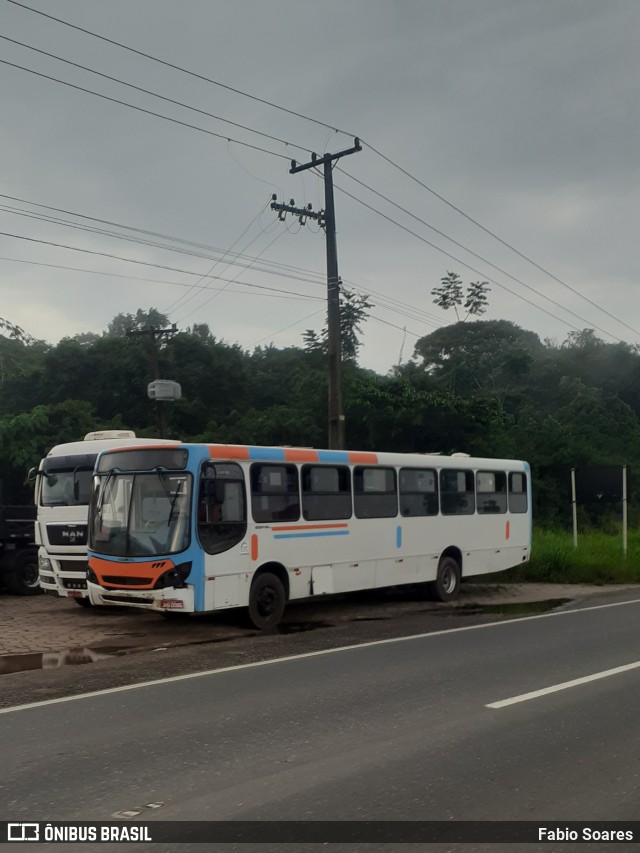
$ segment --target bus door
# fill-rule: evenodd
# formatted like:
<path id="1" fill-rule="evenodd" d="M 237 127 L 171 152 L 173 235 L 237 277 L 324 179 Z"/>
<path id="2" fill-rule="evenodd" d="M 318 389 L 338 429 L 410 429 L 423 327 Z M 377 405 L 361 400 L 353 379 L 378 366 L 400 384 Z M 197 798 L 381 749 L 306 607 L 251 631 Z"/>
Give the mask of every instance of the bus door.
<path id="1" fill-rule="evenodd" d="M 204 606 L 205 611 L 247 605 L 248 581 L 251 568 L 247 529 L 247 505 L 244 472 L 238 463 L 222 461 L 206 461 L 201 468 L 197 500 L 197 535 L 204 553 L 204 575 L 205 583 Z"/>

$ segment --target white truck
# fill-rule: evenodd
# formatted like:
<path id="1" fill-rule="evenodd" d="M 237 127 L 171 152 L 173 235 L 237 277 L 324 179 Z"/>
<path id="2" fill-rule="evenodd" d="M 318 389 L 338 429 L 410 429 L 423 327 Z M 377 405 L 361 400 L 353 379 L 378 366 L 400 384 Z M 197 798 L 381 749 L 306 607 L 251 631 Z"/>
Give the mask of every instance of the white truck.
<path id="1" fill-rule="evenodd" d="M 87 518 L 94 466 L 98 454 L 103 450 L 119 447 L 176 443 L 161 439 L 137 438 L 134 432 L 123 430 L 105 430 L 88 433 L 83 440 L 54 446 L 40 463 L 35 476 L 35 501 L 37 508 L 37 519 L 35 527 L 35 540 L 38 547 L 38 571 L 41 588 L 49 594 L 73 598 L 79 605 L 89 606 L 86 580 L 87 560 Z"/>

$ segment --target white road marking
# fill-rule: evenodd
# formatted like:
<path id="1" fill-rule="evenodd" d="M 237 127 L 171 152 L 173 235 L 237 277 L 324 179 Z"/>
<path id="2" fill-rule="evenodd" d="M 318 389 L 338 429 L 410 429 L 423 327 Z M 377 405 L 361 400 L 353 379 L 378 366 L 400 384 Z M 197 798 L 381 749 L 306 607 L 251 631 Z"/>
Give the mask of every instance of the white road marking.
<path id="1" fill-rule="evenodd" d="M 554 685 L 486 705 L 487 708 L 497 709 L 533 699 L 570 688 L 638 668 L 640 667 L 640 661 L 627 664 L 607 670 Z"/>
<path id="2" fill-rule="evenodd" d="M 620 606 L 640 604 L 640 599 L 593 606 L 574 610 L 557 611 L 498 622 L 492 622 L 406 636 L 373 641 L 326 649 L 294 655 L 186 674 L 100 690 L 4 708 L 0 708 L 0 715 L 4 714 L 106 695 L 181 681 L 292 661 L 389 644 L 427 638 L 449 634 L 507 626 L 526 621 L 580 614 L 585 612 Z"/>

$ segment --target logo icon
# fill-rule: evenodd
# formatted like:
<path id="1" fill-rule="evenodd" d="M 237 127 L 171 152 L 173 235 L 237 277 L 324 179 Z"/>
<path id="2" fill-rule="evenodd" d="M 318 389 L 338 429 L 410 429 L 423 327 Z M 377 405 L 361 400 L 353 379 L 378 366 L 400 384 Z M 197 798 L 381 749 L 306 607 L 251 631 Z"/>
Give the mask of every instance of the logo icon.
<path id="1" fill-rule="evenodd" d="M 22 842 L 39 841 L 39 823 L 8 823 L 8 841 Z"/>

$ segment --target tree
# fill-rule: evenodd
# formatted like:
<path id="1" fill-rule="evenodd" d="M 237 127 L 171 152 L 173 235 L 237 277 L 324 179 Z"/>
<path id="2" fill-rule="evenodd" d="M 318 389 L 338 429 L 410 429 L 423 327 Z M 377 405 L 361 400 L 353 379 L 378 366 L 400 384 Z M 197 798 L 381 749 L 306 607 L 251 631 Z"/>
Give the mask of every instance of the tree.
<path id="1" fill-rule="evenodd" d="M 121 337 L 125 336 L 132 331 L 144 328 L 163 328 L 169 325 L 169 317 L 152 307 L 148 311 L 138 308 L 135 315 L 122 313 L 116 315 L 109 325 L 105 335 L 109 337 Z"/>
<path id="2" fill-rule="evenodd" d="M 544 347 L 535 333 L 526 331 L 509 321 L 497 320 L 491 321 L 460 322 L 441 328 L 417 341 L 415 348 L 415 356 L 422 359 L 422 368 L 440 385 L 448 388 L 458 395 L 474 395 L 499 392 L 503 394 L 508 389 L 524 385 L 535 358 L 543 353 Z"/>
<path id="3" fill-rule="evenodd" d="M 359 295 L 340 287 L 340 321 L 342 356 L 343 361 L 356 363 L 359 350 L 361 345 L 360 336 L 362 332 L 362 327 L 368 316 L 368 311 L 373 306 L 367 295 Z M 309 352 L 319 352 L 326 355 L 328 347 L 328 333 L 326 324 L 320 334 L 313 330 L 306 330 L 303 336 L 305 349 Z"/>
<path id="4" fill-rule="evenodd" d="M 431 294 L 435 296 L 434 303 L 444 310 L 453 308 L 458 321 L 460 321 L 458 307 L 464 304 L 464 308 L 467 312 L 462 319 L 463 323 L 470 316 L 476 316 L 485 313 L 488 302 L 487 294 L 490 290 L 487 281 L 469 283 L 465 299 L 462 280 L 457 273 L 449 271 L 441 280 L 441 287 L 431 289 Z"/>

